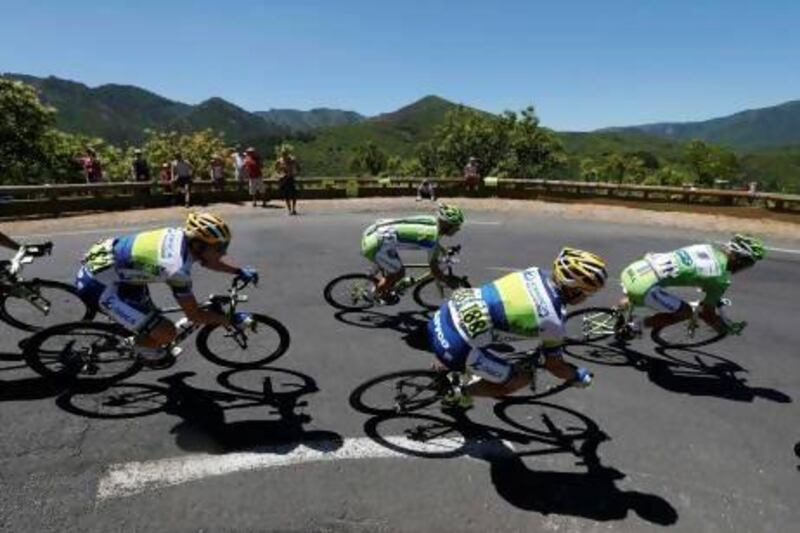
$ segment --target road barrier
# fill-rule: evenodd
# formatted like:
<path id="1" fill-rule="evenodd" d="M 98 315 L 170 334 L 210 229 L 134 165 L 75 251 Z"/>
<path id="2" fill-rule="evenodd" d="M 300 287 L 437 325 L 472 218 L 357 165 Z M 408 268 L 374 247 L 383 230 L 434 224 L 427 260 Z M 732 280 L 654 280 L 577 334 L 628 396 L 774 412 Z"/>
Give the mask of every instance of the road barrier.
<path id="1" fill-rule="evenodd" d="M 428 180 L 435 184 L 438 197 L 491 197 L 564 201 L 587 199 L 611 200 L 635 203 L 692 204 L 739 207 L 756 207 L 776 211 L 800 214 L 800 195 L 724 190 L 533 179 L 529 180 L 486 178 L 481 186 L 468 188 L 462 178 L 438 178 Z M 182 203 L 183 197 L 172 192 L 170 187 L 155 183 L 114 182 L 98 184 L 73 184 L 33 186 L 0 186 L 0 218 L 17 218 L 29 216 L 57 216 L 64 213 L 119 210 L 141 207 L 157 207 Z M 415 196 L 423 178 L 346 178 L 315 177 L 296 179 L 301 198 L 320 199 L 356 197 Z M 206 180 L 192 184 L 192 201 L 197 204 L 220 202 L 241 202 L 249 199 L 247 184 L 228 181 L 219 186 Z M 265 180 L 265 187 L 268 198 L 275 199 L 279 197 L 277 180 Z"/>

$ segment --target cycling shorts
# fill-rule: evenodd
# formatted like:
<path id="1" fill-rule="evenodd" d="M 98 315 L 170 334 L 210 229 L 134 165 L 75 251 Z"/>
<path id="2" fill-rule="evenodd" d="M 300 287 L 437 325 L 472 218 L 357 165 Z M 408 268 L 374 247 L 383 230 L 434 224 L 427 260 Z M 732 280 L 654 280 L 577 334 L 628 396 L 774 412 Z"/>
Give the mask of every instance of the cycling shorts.
<path id="1" fill-rule="evenodd" d="M 118 282 L 113 267 L 92 273 L 85 267 L 81 267 L 77 275 L 76 286 L 81 297 L 90 305 L 98 309 L 114 321 L 137 334 L 146 336 L 160 320 L 161 316 L 151 300 L 147 285 L 138 285 Z"/>
<path id="2" fill-rule="evenodd" d="M 643 259 L 630 265 L 622 272 L 621 279 L 622 287 L 624 292 L 634 306 L 644 306 L 660 312 L 674 313 L 684 304 L 683 300 L 658 285 L 659 279 L 654 269 Z"/>

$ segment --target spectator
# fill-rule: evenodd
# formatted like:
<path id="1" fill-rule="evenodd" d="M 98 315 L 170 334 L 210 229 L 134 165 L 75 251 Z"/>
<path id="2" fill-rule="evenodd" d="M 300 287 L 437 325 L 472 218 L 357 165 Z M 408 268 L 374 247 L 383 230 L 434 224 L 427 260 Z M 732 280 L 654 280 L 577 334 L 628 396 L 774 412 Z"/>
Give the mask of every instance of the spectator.
<path id="1" fill-rule="evenodd" d="M 463 174 L 465 187 L 469 191 L 477 190 L 480 183 L 480 174 L 477 157 L 469 157 L 468 164 L 464 167 Z"/>
<path id="2" fill-rule="evenodd" d="M 224 164 L 222 159 L 217 154 L 213 154 L 210 161 L 210 176 L 215 188 L 221 191 L 224 189 Z"/>
<path id="3" fill-rule="evenodd" d="M 171 193 L 172 191 L 171 180 L 171 167 L 170 163 L 166 162 L 161 165 L 160 169 L 159 178 L 160 184 L 164 192 Z"/>
<path id="4" fill-rule="evenodd" d="M 418 188 L 416 201 L 420 201 L 424 199 L 434 201 L 436 200 L 434 186 L 429 180 L 424 179 Z"/>
<path id="5" fill-rule="evenodd" d="M 137 182 L 144 182 L 150 180 L 150 170 L 148 165 L 142 156 L 142 151 L 138 148 L 134 150 L 134 159 L 131 166 L 131 173 L 132 181 Z"/>
<path id="6" fill-rule="evenodd" d="M 279 182 L 280 191 L 285 201 L 287 209 L 290 215 L 297 215 L 296 206 L 297 198 L 296 177 L 299 171 L 299 166 L 296 160 L 291 154 L 289 146 L 283 145 L 280 150 L 280 155 L 275 163 L 275 169 Z"/>
<path id="7" fill-rule="evenodd" d="M 192 166 L 183 158 L 181 153 L 175 153 L 175 159 L 171 165 L 171 175 L 173 186 L 176 192 L 180 192 L 184 197 L 184 203 L 185 207 L 191 206 L 191 186 L 194 170 Z"/>
<path id="8" fill-rule="evenodd" d="M 234 177 L 236 181 L 240 187 L 247 177 L 246 173 L 243 168 L 244 167 L 245 157 L 242 151 L 242 147 L 239 145 L 237 145 L 234 150 L 232 155 L 234 170 Z"/>
<path id="9" fill-rule="evenodd" d="M 260 158 L 254 147 L 250 147 L 246 150 L 243 170 L 249 182 L 249 190 L 252 200 L 252 206 L 255 207 L 257 202 L 257 197 L 261 197 L 262 207 L 266 207 L 266 199 L 264 195 L 264 185 L 262 171 L 262 166 Z"/>
<path id="10" fill-rule="evenodd" d="M 99 183 L 103 181 L 103 175 L 102 166 L 98 158 L 95 150 L 90 147 L 86 147 L 86 156 L 77 159 L 83 168 L 87 183 Z"/>

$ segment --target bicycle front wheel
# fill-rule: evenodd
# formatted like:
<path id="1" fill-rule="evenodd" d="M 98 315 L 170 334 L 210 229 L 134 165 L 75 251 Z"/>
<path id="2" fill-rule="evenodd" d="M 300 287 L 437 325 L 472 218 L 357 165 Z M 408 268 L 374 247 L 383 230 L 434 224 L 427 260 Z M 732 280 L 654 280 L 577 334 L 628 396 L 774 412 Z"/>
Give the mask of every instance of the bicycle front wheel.
<path id="1" fill-rule="evenodd" d="M 374 293 L 377 281 L 374 277 L 366 274 L 355 273 L 339 276 L 327 284 L 324 290 L 324 298 L 329 304 L 338 309 L 345 310 L 364 310 L 375 306 L 372 297 Z"/>
<path id="2" fill-rule="evenodd" d="M 58 324 L 86 320 L 91 320 L 94 316 L 95 310 L 84 302 L 73 286 L 55 281 L 35 279 L 21 282 L 10 291 L 0 295 L 0 319 L 17 328 L 28 331 L 38 331 Z"/>
<path id="3" fill-rule="evenodd" d="M 256 368 L 271 362 L 283 355 L 288 349 L 290 342 L 290 335 L 287 329 L 278 321 L 268 316 L 259 314 L 253 314 L 254 327 L 252 331 L 234 327 L 215 326 L 210 325 L 204 326 L 198 333 L 196 343 L 199 352 L 209 361 L 220 366 L 237 369 Z"/>
<path id="4" fill-rule="evenodd" d="M 602 307 L 590 307 L 583 309 L 576 310 L 567 314 L 565 320 L 566 335 L 568 340 L 575 343 L 589 343 L 605 339 L 613 336 L 615 332 L 615 328 L 618 318 L 618 314 L 616 310 L 612 308 Z"/>
<path id="5" fill-rule="evenodd" d="M 435 278 L 431 278 L 415 286 L 413 297 L 416 303 L 422 307 L 429 310 L 437 310 L 443 303 L 449 299 L 455 289 L 440 283 Z M 465 278 L 453 277 L 457 285 L 456 289 L 461 288 L 471 288 L 470 284 Z"/>
<path id="6" fill-rule="evenodd" d="M 653 329 L 651 333 L 651 337 L 653 341 L 661 346 L 668 348 L 689 348 L 698 347 L 714 343 L 725 337 L 726 333 L 720 333 L 702 320 L 698 320 L 695 328 L 690 328 L 688 321 L 683 321 L 662 327 Z"/>
<path id="7" fill-rule="evenodd" d="M 127 340 L 130 334 L 125 328 L 116 324 L 93 322 L 72 322 L 58 325 L 38 332 L 25 342 L 23 355 L 29 367 L 45 378 L 61 382 L 79 382 L 84 384 L 107 385 L 125 378 L 139 371 L 142 365 L 135 356 L 132 344 Z"/>

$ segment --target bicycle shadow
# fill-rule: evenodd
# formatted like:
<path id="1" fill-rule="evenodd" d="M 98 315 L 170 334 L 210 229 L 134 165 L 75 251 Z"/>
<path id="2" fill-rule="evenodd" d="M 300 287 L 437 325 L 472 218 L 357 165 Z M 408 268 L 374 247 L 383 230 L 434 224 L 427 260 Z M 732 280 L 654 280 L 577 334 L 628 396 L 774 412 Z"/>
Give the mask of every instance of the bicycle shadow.
<path id="1" fill-rule="evenodd" d="M 430 351 L 427 333 L 427 324 L 433 312 L 425 310 L 400 311 L 392 315 L 372 310 L 354 310 L 352 311 L 338 311 L 333 317 L 338 321 L 349 326 L 353 326 L 368 329 L 386 329 L 398 332 L 410 348 L 417 350 Z"/>
<path id="2" fill-rule="evenodd" d="M 582 517 L 598 521 L 623 520 L 632 511 L 645 520 L 662 525 L 674 524 L 678 518 L 677 511 L 669 502 L 659 496 L 636 491 L 622 491 L 616 483 L 627 476 L 615 468 L 603 465 L 597 452 L 599 445 L 611 439 L 589 418 L 571 409 L 523 397 L 518 397 L 497 403 L 494 412 L 506 423 L 512 422 L 514 431 L 473 421 L 463 411 L 436 415 L 414 413 L 376 415 L 367 420 L 364 427 L 366 434 L 374 441 L 399 453 L 425 458 L 449 458 L 465 456 L 484 461 L 489 464 L 491 482 L 500 496 L 514 507 L 547 515 L 554 514 Z M 584 472 L 564 472 L 540 469 L 527 463 L 533 459 L 564 453 L 575 458 L 575 466 L 584 468 Z M 539 427 L 528 427 L 525 423 L 514 422 L 507 411 L 513 406 L 523 406 L 529 415 L 532 408 L 540 410 Z M 405 418 L 403 436 L 386 435 L 384 427 L 394 427 Z M 448 443 L 451 449 L 444 450 Z M 575 426 L 576 418 L 580 427 Z"/>
<path id="3" fill-rule="evenodd" d="M 19 379 L 4 379 L 0 377 L 0 402 L 7 401 L 24 401 L 45 399 L 54 397 L 64 391 L 64 386 L 37 375 L 32 377 L 28 375 Z M 30 375 L 33 371 L 26 371 L 27 367 L 22 353 L 0 352 L 0 376 L 4 374 L 16 374 L 22 372 Z"/>
<path id="4" fill-rule="evenodd" d="M 611 344 L 584 343 L 579 345 L 590 349 L 591 358 L 574 353 L 576 343 L 564 349 L 568 355 L 601 364 L 606 360 L 610 366 L 629 366 L 646 374 L 651 383 L 667 391 L 694 396 L 707 396 L 742 402 L 752 402 L 758 398 L 780 403 L 792 403 L 791 397 L 775 389 L 747 385 L 747 379 L 740 375 L 749 372 L 737 363 L 721 356 L 694 348 L 674 348 L 656 347 L 655 350 L 661 357 L 655 357 L 633 349 L 628 343 L 615 342 Z"/>
<path id="5" fill-rule="evenodd" d="M 113 385 L 102 391 L 73 390 L 59 396 L 56 403 L 64 410 L 87 418 L 126 419 L 147 416 L 163 412 L 177 417 L 181 420 L 169 431 L 174 435 L 178 446 L 186 450 L 220 454 L 246 450 L 280 454 L 289 452 L 301 444 L 322 451 L 332 451 L 342 446 L 343 440 L 339 434 L 331 431 L 305 428 L 314 419 L 302 410 L 309 405 L 302 397 L 319 391 L 313 378 L 296 371 L 274 367 L 263 367 L 255 369 L 225 371 L 217 376 L 218 389 L 203 388 L 188 384 L 188 379 L 196 375 L 192 372 L 179 372 L 159 379 L 159 384 L 123 383 Z M 236 380 L 242 381 L 249 373 L 250 379 L 243 380 L 248 383 L 259 381 L 259 388 L 237 384 Z M 246 417 L 241 420 L 233 420 L 235 412 Z M 264 416 L 264 409 L 270 409 L 268 418 Z M 254 372 L 259 374 L 259 380 L 253 377 Z M 258 414 L 249 417 L 250 410 Z M 88 397 L 84 400 L 80 397 L 85 393 Z"/>

